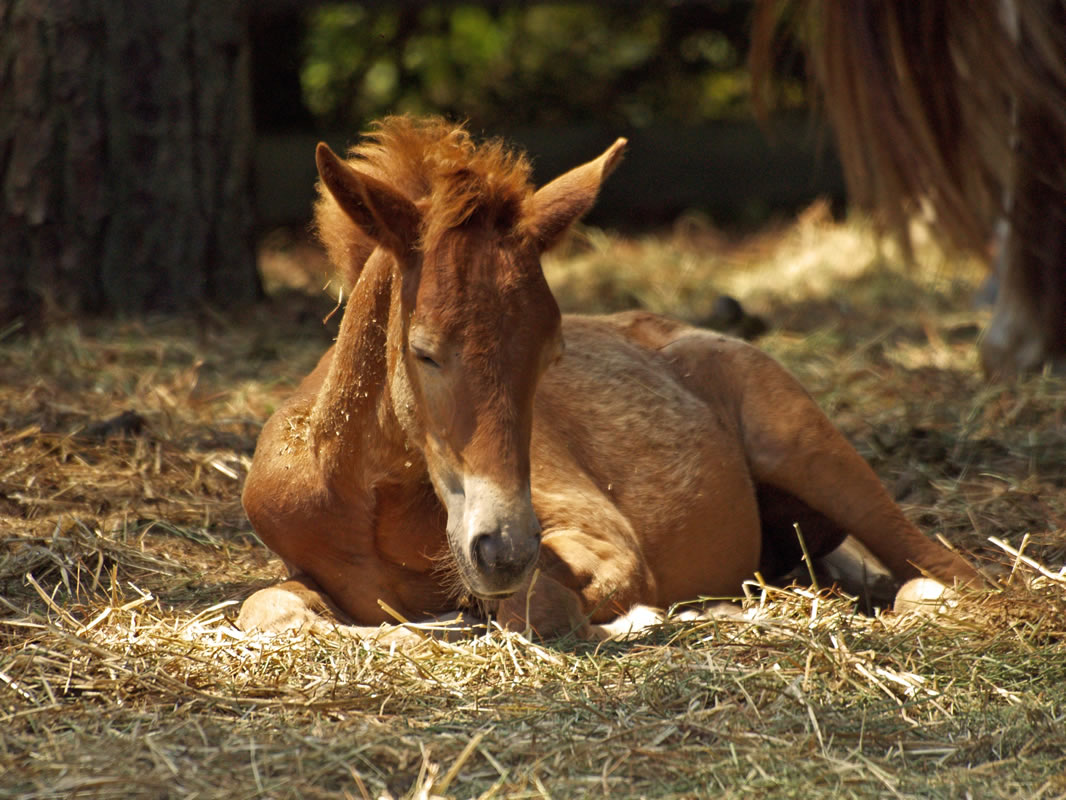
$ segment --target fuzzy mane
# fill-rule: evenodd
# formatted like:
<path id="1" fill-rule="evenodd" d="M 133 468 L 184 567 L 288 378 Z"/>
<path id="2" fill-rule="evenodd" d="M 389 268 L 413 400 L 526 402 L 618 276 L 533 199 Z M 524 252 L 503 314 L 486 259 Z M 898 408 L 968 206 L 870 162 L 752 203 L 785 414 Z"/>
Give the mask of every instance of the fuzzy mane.
<path id="1" fill-rule="evenodd" d="M 499 139 L 476 145 L 465 128 L 438 117 L 422 118 L 391 116 L 375 124 L 349 152 L 348 163 L 357 170 L 389 184 L 417 205 L 423 213 L 422 247 L 437 241 L 443 232 L 467 224 L 485 224 L 502 231 L 514 229 L 533 191 L 530 181 L 531 166 L 523 154 L 508 149 Z M 354 284 L 376 244 L 342 211 L 320 180 L 315 211 L 315 227 L 334 267 L 338 269 L 346 290 Z"/>

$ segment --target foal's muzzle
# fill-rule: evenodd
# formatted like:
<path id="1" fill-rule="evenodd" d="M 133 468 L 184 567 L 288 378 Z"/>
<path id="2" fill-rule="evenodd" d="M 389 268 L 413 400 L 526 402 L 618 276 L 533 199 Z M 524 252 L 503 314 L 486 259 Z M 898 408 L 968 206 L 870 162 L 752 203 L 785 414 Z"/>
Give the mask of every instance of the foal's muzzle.
<path id="1" fill-rule="evenodd" d="M 475 569 L 474 585 L 470 587 L 474 593 L 484 598 L 500 598 L 513 594 L 525 580 L 533 569 L 539 555 L 540 529 L 538 524 L 534 529 L 518 534 L 506 528 L 494 531 L 477 534 L 471 544 L 471 560 Z"/>
<path id="2" fill-rule="evenodd" d="M 533 510 L 528 488 L 519 493 L 505 492 L 490 480 L 468 477 L 464 482 L 464 499 L 459 519 L 453 520 L 453 509 L 449 508 L 449 535 L 450 545 L 464 582 L 473 594 L 483 599 L 500 599 L 516 592 L 532 571 L 539 557 L 541 528 Z"/>

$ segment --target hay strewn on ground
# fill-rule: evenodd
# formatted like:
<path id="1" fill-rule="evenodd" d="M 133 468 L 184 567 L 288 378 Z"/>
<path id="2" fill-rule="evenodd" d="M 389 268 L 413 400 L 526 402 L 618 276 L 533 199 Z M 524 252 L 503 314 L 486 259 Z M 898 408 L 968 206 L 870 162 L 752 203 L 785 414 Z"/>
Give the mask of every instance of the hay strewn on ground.
<path id="1" fill-rule="evenodd" d="M 261 422 L 317 358 L 332 334 L 320 322 L 331 302 L 296 298 L 249 315 L 58 325 L 38 336 L 6 331 L 0 354 L 0 797 L 807 797 L 816 791 L 842 797 L 1066 797 L 1066 424 L 1066 383 L 1038 375 L 1012 385 L 986 385 L 977 372 L 974 340 L 984 314 L 970 310 L 976 275 L 924 247 L 919 267 L 908 272 L 858 224 L 836 225 L 813 213 L 793 227 L 742 244 L 729 243 L 694 223 L 672 236 L 630 240 L 589 231 L 546 265 L 563 305 L 574 310 L 639 305 L 699 320 L 709 312 L 716 290 L 733 292 L 774 326 L 761 343 L 799 375 L 923 529 L 970 553 L 1002 588 L 941 618 L 856 615 L 849 601 L 826 592 L 752 588 L 745 619 L 665 624 L 632 641 L 603 644 L 537 643 L 503 632 L 456 645 L 429 641 L 410 652 L 334 636 L 245 637 L 230 624 L 241 597 L 274 579 L 281 567 L 252 536 L 237 499 Z"/>

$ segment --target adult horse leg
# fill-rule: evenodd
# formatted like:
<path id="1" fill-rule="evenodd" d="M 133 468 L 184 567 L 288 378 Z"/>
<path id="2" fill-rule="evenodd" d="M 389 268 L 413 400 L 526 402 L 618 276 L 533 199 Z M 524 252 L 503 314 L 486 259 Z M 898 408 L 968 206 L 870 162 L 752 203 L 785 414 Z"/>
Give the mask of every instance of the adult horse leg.
<path id="1" fill-rule="evenodd" d="M 984 333 L 980 347 L 981 360 L 986 373 L 992 376 L 1007 376 L 1041 368 L 1046 361 L 1057 371 L 1066 373 L 1066 144 L 1056 123 L 1045 114 L 1027 112 L 1023 106 L 1019 115 L 1014 197 L 1005 271 L 1001 280 L 993 317 Z"/>

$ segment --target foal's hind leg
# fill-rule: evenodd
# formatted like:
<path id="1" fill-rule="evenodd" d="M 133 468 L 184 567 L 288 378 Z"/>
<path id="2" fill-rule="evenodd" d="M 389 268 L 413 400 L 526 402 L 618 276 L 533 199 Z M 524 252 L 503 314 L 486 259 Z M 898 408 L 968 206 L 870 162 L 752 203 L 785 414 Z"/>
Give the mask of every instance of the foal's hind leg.
<path id="1" fill-rule="evenodd" d="M 883 487 L 876 474 L 819 409 L 810 396 L 786 370 L 762 352 L 741 342 L 693 331 L 663 349 L 678 358 L 691 388 L 708 398 L 708 402 L 729 406 L 738 417 L 744 448 L 754 482 L 788 493 L 864 544 L 902 583 L 925 572 L 949 585 L 956 581 L 977 583 L 977 572 L 961 558 L 928 538 L 910 523 Z M 814 552 L 815 557 L 828 553 Z"/>
<path id="2" fill-rule="evenodd" d="M 960 557 L 924 536 L 905 516 L 886 491 L 875 473 L 826 417 L 802 387 L 784 369 L 753 348 L 736 361 L 742 368 L 735 374 L 743 382 L 740 409 L 744 442 L 754 480 L 782 489 L 824 515 L 863 544 L 902 582 L 918 576 L 924 571 L 946 583 L 977 581 L 976 571 Z"/>

